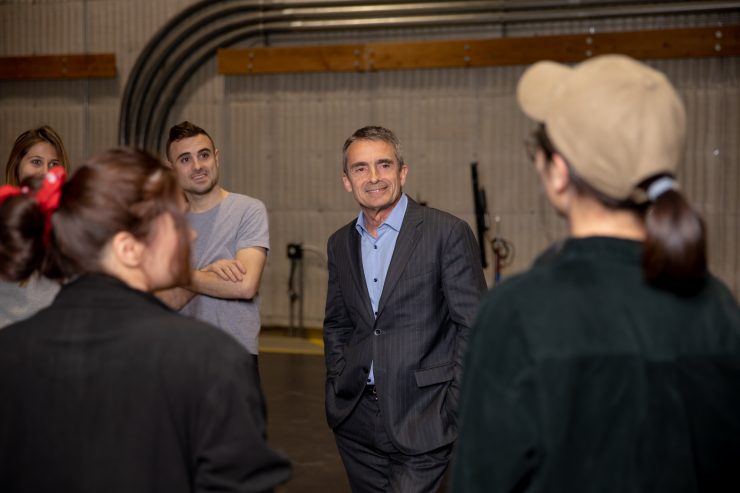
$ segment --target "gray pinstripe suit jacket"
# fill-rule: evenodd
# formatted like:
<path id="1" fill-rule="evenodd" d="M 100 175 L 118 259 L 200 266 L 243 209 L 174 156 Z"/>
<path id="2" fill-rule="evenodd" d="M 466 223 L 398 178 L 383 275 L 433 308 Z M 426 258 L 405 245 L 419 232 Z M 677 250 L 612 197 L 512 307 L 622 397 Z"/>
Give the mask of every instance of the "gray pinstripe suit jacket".
<path id="1" fill-rule="evenodd" d="M 362 394 L 372 360 L 381 410 L 390 439 L 401 452 L 408 454 L 423 453 L 453 442 L 457 435 L 457 411 L 464 354 L 469 333 L 486 287 L 476 241 L 467 223 L 445 212 L 421 206 L 410 199 L 395 247 L 380 300 L 377 318 L 373 314 L 362 267 L 360 237 L 353 221 L 332 235 L 328 243 L 329 280 L 324 325 L 325 356 L 327 369 L 326 408 L 328 424 L 333 428 L 342 423 L 352 411 Z"/>

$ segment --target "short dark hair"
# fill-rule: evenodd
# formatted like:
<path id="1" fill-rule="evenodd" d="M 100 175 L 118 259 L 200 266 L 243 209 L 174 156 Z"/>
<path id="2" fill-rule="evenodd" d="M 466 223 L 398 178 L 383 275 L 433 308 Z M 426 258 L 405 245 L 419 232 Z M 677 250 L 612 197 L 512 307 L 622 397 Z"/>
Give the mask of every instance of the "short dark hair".
<path id="1" fill-rule="evenodd" d="M 167 158 L 171 163 L 170 148 L 172 143 L 182 140 L 182 139 L 194 137 L 198 135 L 205 135 L 211 141 L 211 146 L 215 149 L 215 145 L 211 136 L 202 128 L 188 121 L 184 121 L 170 128 L 168 139 L 166 143 L 166 154 Z"/>
<path id="2" fill-rule="evenodd" d="M 343 146 L 343 172 L 346 174 L 348 170 L 347 165 L 347 151 L 351 144 L 359 140 L 383 141 L 393 146 L 395 157 L 399 167 L 405 163 L 402 154 L 402 149 L 400 141 L 392 131 L 386 128 L 378 126 L 365 126 L 355 131 L 345 142 Z"/>

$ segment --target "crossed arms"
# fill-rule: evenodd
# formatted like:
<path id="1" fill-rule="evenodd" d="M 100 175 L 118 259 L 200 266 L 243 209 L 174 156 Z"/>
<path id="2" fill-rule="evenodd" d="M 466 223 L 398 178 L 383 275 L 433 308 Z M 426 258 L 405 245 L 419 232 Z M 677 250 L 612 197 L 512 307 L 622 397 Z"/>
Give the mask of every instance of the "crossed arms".
<path id="1" fill-rule="evenodd" d="M 266 261 L 267 253 L 266 249 L 261 247 L 249 247 L 237 251 L 235 259 L 221 259 L 191 273 L 191 281 L 189 285 L 158 291 L 154 293 L 157 297 L 174 310 L 179 310 L 187 304 L 195 295 L 200 294 L 223 299 L 241 299 L 248 300 L 252 299 L 258 294 L 260 282 Z"/>

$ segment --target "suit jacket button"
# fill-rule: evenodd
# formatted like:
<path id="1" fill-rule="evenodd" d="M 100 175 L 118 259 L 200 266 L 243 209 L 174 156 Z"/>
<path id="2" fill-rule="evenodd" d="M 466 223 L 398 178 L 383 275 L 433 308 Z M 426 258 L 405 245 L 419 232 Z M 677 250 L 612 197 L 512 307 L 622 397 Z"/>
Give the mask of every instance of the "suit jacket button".
<path id="1" fill-rule="evenodd" d="M 376 329 L 375 328 L 374 333 L 376 336 L 381 334 L 382 333 L 381 329 Z"/>

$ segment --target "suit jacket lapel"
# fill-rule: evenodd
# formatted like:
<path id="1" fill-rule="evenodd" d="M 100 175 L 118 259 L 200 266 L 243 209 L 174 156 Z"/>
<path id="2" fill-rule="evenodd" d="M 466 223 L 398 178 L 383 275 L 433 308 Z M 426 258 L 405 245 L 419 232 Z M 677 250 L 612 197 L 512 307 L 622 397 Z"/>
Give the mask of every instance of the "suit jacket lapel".
<path id="1" fill-rule="evenodd" d="M 370 326 L 372 326 L 375 318 L 371 304 L 363 269 L 361 249 L 361 238 L 359 233 L 356 228 L 356 221 L 349 225 L 348 244 L 348 249 L 349 253 L 348 260 L 349 267 L 357 289 L 357 295 L 365 309 L 364 313 L 370 322 Z"/>
<path id="2" fill-rule="evenodd" d="M 408 204 L 404 219 L 396 242 L 379 303 L 378 316 L 380 316 L 389 297 L 395 286 L 399 280 L 408 261 L 415 248 L 421 233 L 421 228 L 418 226 L 423 222 L 422 212 L 423 208 L 410 198 L 408 198 Z"/>

